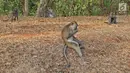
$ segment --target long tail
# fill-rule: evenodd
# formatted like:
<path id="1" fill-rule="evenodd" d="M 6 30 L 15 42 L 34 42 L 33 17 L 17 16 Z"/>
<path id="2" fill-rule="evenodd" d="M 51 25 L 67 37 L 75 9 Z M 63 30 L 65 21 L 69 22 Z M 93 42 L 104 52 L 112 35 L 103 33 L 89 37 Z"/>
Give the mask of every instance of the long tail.
<path id="1" fill-rule="evenodd" d="M 67 57 L 67 50 L 68 46 L 66 45 L 64 45 L 63 52 L 63 56 L 64 56 L 67 63 L 67 66 L 66 64 L 65 68 L 69 68 L 70 66 L 70 64 Z"/>

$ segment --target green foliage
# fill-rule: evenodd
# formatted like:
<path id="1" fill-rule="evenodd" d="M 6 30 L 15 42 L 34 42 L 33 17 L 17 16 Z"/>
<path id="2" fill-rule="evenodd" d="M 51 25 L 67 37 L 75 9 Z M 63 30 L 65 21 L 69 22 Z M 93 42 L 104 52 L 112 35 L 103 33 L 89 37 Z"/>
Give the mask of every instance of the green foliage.
<path id="1" fill-rule="evenodd" d="M 29 15 L 34 16 L 36 13 L 37 8 L 39 3 L 38 0 L 29 0 Z"/>
<path id="2" fill-rule="evenodd" d="M 78 16 L 81 15 L 79 16 L 86 15 L 100 15 L 101 14 L 101 10 L 99 6 L 100 6 L 100 0 L 55 0 L 54 4 L 55 2 L 55 6 L 56 12 L 59 16 Z"/>
<path id="3" fill-rule="evenodd" d="M 19 0 L 1 0 L 0 3 L 0 13 L 3 14 L 7 14 L 11 11 L 13 11 L 11 10 L 17 7 L 18 9 L 19 4 Z"/>
<path id="4" fill-rule="evenodd" d="M 92 15 L 100 15 L 101 11 L 101 10 L 98 6 L 94 6 L 92 10 Z"/>
<path id="5" fill-rule="evenodd" d="M 83 2 L 83 0 L 55 0 L 55 5 L 56 13 L 59 14 L 60 17 L 61 15 L 64 16 L 71 16 L 82 15 L 86 15 L 86 11 L 87 11 L 86 7 L 86 3 Z"/>
<path id="6" fill-rule="evenodd" d="M 50 6 L 54 11 L 57 15 L 58 16 L 76 16 L 80 15 L 78 16 L 87 15 L 101 15 L 103 13 L 103 9 L 101 6 L 100 8 L 101 4 L 100 0 L 51 0 L 48 2 L 52 2 L 47 6 Z M 23 9 L 20 3 L 20 1 L 23 1 L 21 0 L 0 0 L 0 14 L 8 14 L 13 9 L 17 7 L 19 10 L 19 14 L 22 14 L 22 9 Z M 107 11 L 111 12 L 109 11 L 115 10 L 115 12 L 118 8 L 118 3 L 122 0 L 102 0 L 104 1 L 103 6 L 105 8 L 106 8 L 106 10 L 105 9 L 104 11 L 105 12 L 107 10 Z M 29 15 L 34 16 L 35 16 L 38 5 L 40 1 L 41 0 L 29 0 Z M 130 1 L 130 0 L 124 0 L 122 1 L 126 2 Z"/>

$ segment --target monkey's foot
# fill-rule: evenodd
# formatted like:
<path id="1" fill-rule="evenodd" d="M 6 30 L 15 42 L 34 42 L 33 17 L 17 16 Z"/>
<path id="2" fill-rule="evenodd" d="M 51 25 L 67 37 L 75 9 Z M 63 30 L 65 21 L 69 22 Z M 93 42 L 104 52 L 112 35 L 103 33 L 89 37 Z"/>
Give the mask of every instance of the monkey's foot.
<path id="1" fill-rule="evenodd" d="M 85 47 L 84 46 L 80 46 L 80 49 L 85 49 Z"/>
<path id="2" fill-rule="evenodd" d="M 70 66 L 72 65 L 68 64 L 64 67 L 66 68 L 70 68 Z"/>

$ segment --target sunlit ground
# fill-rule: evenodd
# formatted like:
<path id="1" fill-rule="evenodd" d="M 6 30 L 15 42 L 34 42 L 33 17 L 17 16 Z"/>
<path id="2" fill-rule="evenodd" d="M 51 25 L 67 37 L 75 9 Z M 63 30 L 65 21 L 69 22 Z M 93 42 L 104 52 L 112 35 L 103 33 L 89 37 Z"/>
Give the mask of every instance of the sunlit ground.
<path id="1" fill-rule="evenodd" d="M 116 24 L 108 25 L 107 23 L 103 23 L 107 21 L 107 17 L 95 16 L 86 17 L 84 16 L 79 16 L 77 17 L 70 17 L 48 18 L 36 18 L 32 17 L 24 18 L 20 18 L 19 21 L 14 22 L 6 21 L 8 22 L 3 22 L 3 17 L 0 17 L 1 21 L 0 22 L 0 72 L 3 73 L 129 73 L 130 71 L 130 16 L 119 16 L 118 18 L 118 22 L 120 23 Z M 83 41 L 85 47 L 84 54 L 84 63 L 74 50 L 70 49 L 68 50 L 68 54 L 69 60 L 71 63 L 71 67 L 66 69 L 63 69 L 66 64 L 66 62 L 63 56 L 62 52 L 63 46 L 63 42 L 61 38 L 61 31 L 62 29 L 65 25 L 73 20 L 77 21 L 79 25 L 78 30 L 79 28 L 79 32 L 76 34 L 77 38 Z"/>

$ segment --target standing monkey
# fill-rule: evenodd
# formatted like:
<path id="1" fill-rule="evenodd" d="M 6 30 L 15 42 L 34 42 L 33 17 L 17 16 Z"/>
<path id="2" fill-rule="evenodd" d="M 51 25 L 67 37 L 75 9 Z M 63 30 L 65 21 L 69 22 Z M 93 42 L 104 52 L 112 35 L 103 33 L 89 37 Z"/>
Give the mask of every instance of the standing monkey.
<path id="1" fill-rule="evenodd" d="M 84 48 L 82 44 L 81 45 L 81 41 L 79 41 L 75 36 L 74 38 L 74 33 L 75 35 L 78 31 L 77 26 L 78 28 L 78 25 L 76 21 L 74 21 L 70 23 L 63 28 L 62 32 L 61 36 L 62 34 L 62 38 L 65 44 L 63 50 L 64 53 L 63 54 L 67 62 L 67 67 L 70 67 L 70 63 L 69 62 L 66 54 L 67 52 L 67 48 L 71 48 L 75 50 L 78 54 L 81 58 L 82 57 L 82 53 L 81 48 Z"/>
<path id="2" fill-rule="evenodd" d="M 56 16 L 54 11 L 52 11 L 54 10 L 49 7 L 48 6 L 46 12 L 45 17 L 49 17 L 54 18 Z"/>
<path id="3" fill-rule="evenodd" d="M 18 20 L 18 9 L 16 8 L 14 9 L 8 14 L 8 18 L 5 20 L 2 21 L 14 21 Z"/>
<path id="4" fill-rule="evenodd" d="M 108 23 L 111 24 L 116 24 L 117 22 L 116 12 L 111 12 L 109 16 L 109 20 Z"/>
<path id="5" fill-rule="evenodd" d="M 11 20 L 11 21 L 15 21 L 18 20 L 18 9 L 16 7 L 15 10 L 14 8 L 12 12 L 11 15 L 12 13 Z"/>

